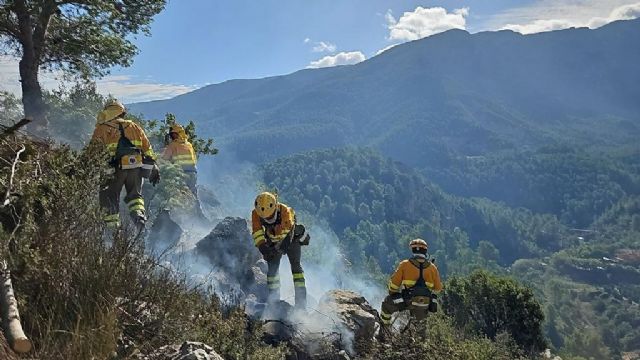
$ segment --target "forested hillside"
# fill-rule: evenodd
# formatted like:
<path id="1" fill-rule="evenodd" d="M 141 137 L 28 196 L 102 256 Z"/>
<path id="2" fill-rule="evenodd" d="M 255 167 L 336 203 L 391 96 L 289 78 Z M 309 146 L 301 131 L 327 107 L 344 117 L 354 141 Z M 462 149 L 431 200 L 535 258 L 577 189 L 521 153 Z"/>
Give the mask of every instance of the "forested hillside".
<path id="1" fill-rule="evenodd" d="M 266 184 L 279 190 L 283 201 L 318 218 L 324 218 L 339 235 L 341 248 L 351 261 L 372 272 L 371 277 L 383 281 L 399 260 L 407 256 L 406 243 L 417 236 L 428 239 L 431 251 L 444 275 L 467 274 L 478 268 L 486 268 L 502 273 L 510 273 L 534 287 L 536 294 L 545 304 L 547 319 L 546 331 L 554 345 L 567 353 L 589 355 L 581 346 L 590 342 L 603 358 L 638 348 L 640 337 L 637 327 L 640 278 L 639 263 L 640 209 L 637 197 L 628 197 L 622 192 L 602 207 L 594 206 L 600 190 L 608 190 L 593 183 L 595 177 L 607 181 L 633 179 L 637 176 L 615 163 L 584 158 L 585 167 L 561 158 L 580 159 L 581 155 L 570 152 L 541 153 L 542 159 L 560 159 L 547 165 L 570 167 L 559 171 L 573 177 L 569 179 L 555 179 L 538 163 L 538 172 L 520 172 L 532 178 L 547 176 L 551 183 L 531 182 L 549 188 L 550 196 L 539 201 L 545 206 L 553 206 L 556 196 L 563 194 L 566 202 L 583 201 L 586 219 L 596 219 L 591 230 L 572 230 L 551 213 L 539 214 L 523 208 L 514 208 L 482 198 L 468 198 L 447 194 L 415 170 L 385 157 L 370 149 L 349 148 L 313 151 L 279 159 L 262 167 Z M 565 186 L 568 190 L 563 193 L 557 186 Z M 583 181 L 578 181 L 580 174 L 585 175 Z M 586 176 L 592 172 L 600 176 Z"/>
<path id="2" fill-rule="evenodd" d="M 433 167 L 425 170 L 425 174 L 433 181 L 441 185 L 444 190 L 453 194 L 468 197 L 484 197 L 497 201 L 501 201 L 512 207 L 524 207 L 538 213 L 554 214 L 565 224 L 572 227 L 587 228 L 604 212 L 626 196 L 640 194 L 640 173 L 633 163 L 640 151 L 640 147 L 636 146 L 635 156 L 626 153 L 591 151 L 567 145 L 545 147 L 534 151 L 517 151 L 493 154 L 480 157 L 461 157 L 452 162 L 450 166 L 437 168 Z"/>

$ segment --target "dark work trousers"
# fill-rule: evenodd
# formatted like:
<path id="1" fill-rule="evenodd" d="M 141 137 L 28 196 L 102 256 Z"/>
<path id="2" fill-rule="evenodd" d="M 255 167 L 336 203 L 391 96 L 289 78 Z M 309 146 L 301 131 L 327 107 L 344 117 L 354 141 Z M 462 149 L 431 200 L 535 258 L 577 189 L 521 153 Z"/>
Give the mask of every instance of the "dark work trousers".
<path id="1" fill-rule="evenodd" d="M 115 222 L 119 223 L 119 214 L 120 194 L 124 186 L 126 191 L 125 202 L 132 217 L 136 220 L 140 217 L 145 217 L 145 209 L 143 197 L 141 192 L 143 181 L 141 171 L 138 167 L 137 169 L 126 169 L 128 170 L 117 169 L 113 176 L 101 190 L 99 196 L 99 201 L 101 206 L 106 209 L 107 215 L 104 220 L 109 224 Z"/>
<path id="2" fill-rule="evenodd" d="M 295 292 L 295 308 L 306 309 L 306 287 L 304 273 L 301 264 L 301 246 L 298 239 L 294 239 L 290 244 L 286 252 L 288 258 L 291 266 Z M 280 300 L 280 288 L 279 269 L 280 263 L 283 253 L 278 250 L 275 246 L 271 246 L 264 242 L 259 249 L 268 265 L 267 278 L 267 283 L 269 290 L 269 302 L 275 302 Z M 292 232 L 290 236 L 293 236 L 293 230 Z"/>

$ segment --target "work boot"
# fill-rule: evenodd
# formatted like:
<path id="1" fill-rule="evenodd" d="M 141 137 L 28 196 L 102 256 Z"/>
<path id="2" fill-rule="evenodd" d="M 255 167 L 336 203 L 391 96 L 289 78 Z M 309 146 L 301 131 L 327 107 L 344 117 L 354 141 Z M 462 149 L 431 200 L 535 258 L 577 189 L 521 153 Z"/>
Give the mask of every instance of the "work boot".
<path id="1" fill-rule="evenodd" d="M 140 232 L 144 231 L 146 224 L 147 219 L 143 211 L 138 210 L 130 214 L 136 227 L 139 232 Z"/>

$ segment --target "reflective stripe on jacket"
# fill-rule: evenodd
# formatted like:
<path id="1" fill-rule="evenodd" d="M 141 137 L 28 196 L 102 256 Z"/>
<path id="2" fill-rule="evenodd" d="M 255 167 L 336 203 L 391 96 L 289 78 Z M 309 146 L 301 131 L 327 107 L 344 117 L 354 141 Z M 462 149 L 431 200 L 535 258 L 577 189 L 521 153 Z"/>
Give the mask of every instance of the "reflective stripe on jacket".
<path id="1" fill-rule="evenodd" d="M 414 286 L 419 277 L 419 269 L 418 261 L 425 261 L 423 272 L 424 279 L 428 287 L 433 291 L 437 292 L 442 290 L 442 286 L 438 270 L 435 264 L 422 260 L 411 259 L 402 261 L 388 283 L 388 288 L 391 293 L 395 293 L 400 292 L 402 285 L 406 288 L 410 288 Z"/>
<path id="2" fill-rule="evenodd" d="M 255 210 L 252 211 L 252 234 L 255 246 L 261 245 L 267 238 L 274 242 L 279 242 L 286 238 L 286 237 L 295 226 L 295 213 L 293 209 L 283 204 L 280 204 L 278 209 L 280 221 L 268 226 L 264 226 L 262 221 Z"/>
<path id="3" fill-rule="evenodd" d="M 143 155 L 155 159 L 155 155 L 148 139 L 146 135 L 140 126 L 132 121 L 120 118 L 116 118 L 105 122 L 100 122 L 97 124 L 91 139 L 92 142 L 98 142 L 105 145 L 107 151 L 112 157 L 116 155 L 116 151 L 121 134 L 120 135 L 119 124 L 123 125 L 125 135 L 131 142 L 135 146 L 141 150 Z"/>
<path id="4" fill-rule="evenodd" d="M 174 140 L 166 147 L 163 153 L 162 158 L 180 166 L 181 166 L 184 171 L 196 171 L 197 158 L 196 157 L 195 152 L 191 143 L 185 140 Z"/>

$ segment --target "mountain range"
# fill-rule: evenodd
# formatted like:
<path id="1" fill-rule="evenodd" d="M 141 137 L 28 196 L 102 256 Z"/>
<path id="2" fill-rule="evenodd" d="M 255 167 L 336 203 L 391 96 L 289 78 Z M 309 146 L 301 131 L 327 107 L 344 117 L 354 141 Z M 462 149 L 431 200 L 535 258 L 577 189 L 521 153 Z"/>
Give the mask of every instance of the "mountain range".
<path id="1" fill-rule="evenodd" d="M 527 35 L 507 31 L 471 33 L 461 30 L 453 30 L 396 46 L 364 62 L 354 65 L 302 70 L 288 75 L 249 80 L 232 80 L 202 88 L 171 99 L 129 105 L 130 112 L 141 114 L 148 118 L 160 118 L 167 112 L 176 114 L 181 121 L 193 120 L 203 135 L 215 137 L 222 152 L 231 152 L 243 160 L 260 161 L 311 149 L 350 145 L 374 147 L 391 157 L 421 168 L 448 164 L 454 158 L 479 156 L 508 150 L 537 148 L 545 145 L 562 143 L 580 147 L 606 147 L 635 144 L 640 135 L 640 66 L 640 47 L 635 45 L 640 37 L 640 19 L 612 23 L 597 29 L 578 28 Z"/>

